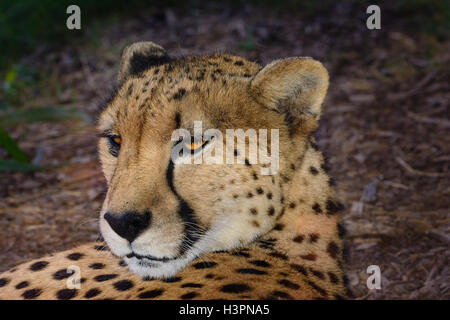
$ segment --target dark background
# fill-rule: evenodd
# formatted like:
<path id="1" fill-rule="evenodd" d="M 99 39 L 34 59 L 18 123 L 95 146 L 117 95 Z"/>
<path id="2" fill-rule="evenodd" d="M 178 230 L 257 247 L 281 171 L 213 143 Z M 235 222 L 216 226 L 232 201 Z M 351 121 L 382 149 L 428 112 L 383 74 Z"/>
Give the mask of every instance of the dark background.
<path id="1" fill-rule="evenodd" d="M 450 88 L 449 1 L 258 1 L 184 2 L 180 4 L 174 1 L 42 1 L 1 1 L 0 6 L 0 192 L 0 271 L 27 260 L 98 238 L 97 215 L 106 189 L 98 162 L 94 127 L 99 103 L 114 84 L 122 48 L 135 41 L 150 40 L 162 45 L 173 56 L 220 51 L 228 51 L 265 64 L 274 59 L 290 56 L 311 56 L 323 62 L 330 74 L 330 86 L 317 138 L 326 154 L 339 198 L 346 206 L 343 218 L 348 230 L 349 253 L 347 271 L 355 297 L 359 299 L 450 299 L 449 245 L 450 241 L 450 113 L 449 108 Z M 71 31 L 66 28 L 66 7 L 74 3 L 81 7 L 82 29 Z M 365 269 L 372 264 L 380 266 L 382 273 L 382 290 L 367 290 Z M 370 3 L 381 6 L 381 30 L 368 30 L 366 8 Z"/>

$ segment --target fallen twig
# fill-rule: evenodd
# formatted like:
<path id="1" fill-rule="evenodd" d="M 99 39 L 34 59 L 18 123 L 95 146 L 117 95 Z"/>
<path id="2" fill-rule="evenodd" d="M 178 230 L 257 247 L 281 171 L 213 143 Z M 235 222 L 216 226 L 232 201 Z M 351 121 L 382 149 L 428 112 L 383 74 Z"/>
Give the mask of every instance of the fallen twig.
<path id="1" fill-rule="evenodd" d="M 429 235 L 434 237 L 436 239 L 444 242 L 448 244 L 450 244 L 450 235 L 447 234 L 436 229 L 433 229 L 428 232 Z"/>
<path id="2" fill-rule="evenodd" d="M 408 111 L 407 116 L 419 122 L 437 125 L 445 127 L 450 127 L 450 121 L 443 119 L 435 118 L 431 118 L 418 115 Z"/>
<path id="3" fill-rule="evenodd" d="M 418 170 L 413 168 L 401 158 L 400 157 L 396 157 L 395 160 L 407 171 L 411 174 L 414 175 L 418 175 L 432 177 L 437 177 L 450 176 L 450 173 L 429 172 Z"/>

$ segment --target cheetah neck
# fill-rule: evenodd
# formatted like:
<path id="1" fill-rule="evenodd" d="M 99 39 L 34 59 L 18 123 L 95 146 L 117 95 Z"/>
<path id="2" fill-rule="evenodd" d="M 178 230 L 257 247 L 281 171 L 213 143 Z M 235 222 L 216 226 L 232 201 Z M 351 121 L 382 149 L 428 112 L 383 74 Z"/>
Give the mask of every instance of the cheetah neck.
<path id="1" fill-rule="evenodd" d="M 338 229 L 339 216 L 337 214 L 341 206 L 336 202 L 334 191 L 330 185 L 330 179 L 325 171 L 323 155 L 315 147 L 310 147 L 306 150 L 301 166 L 295 172 L 292 178 L 285 186 L 284 212 L 279 219 L 274 229 L 267 234 L 263 239 L 275 243 L 274 248 L 288 257 L 290 263 L 305 265 L 318 265 L 323 267 L 332 266 L 338 269 L 342 262 L 340 250 L 341 246 Z"/>

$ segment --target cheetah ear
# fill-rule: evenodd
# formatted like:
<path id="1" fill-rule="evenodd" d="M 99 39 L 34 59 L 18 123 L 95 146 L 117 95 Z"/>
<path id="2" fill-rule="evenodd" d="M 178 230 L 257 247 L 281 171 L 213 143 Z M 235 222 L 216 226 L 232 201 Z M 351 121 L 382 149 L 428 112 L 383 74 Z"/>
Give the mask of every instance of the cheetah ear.
<path id="1" fill-rule="evenodd" d="M 311 124 L 311 131 L 316 124 L 321 112 L 321 106 L 326 94 L 329 80 L 328 73 L 321 63 L 311 58 L 305 57 L 294 57 L 274 61 L 263 68 L 252 78 L 250 86 L 255 99 L 267 107 L 280 113 L 284 114 L 287 122 L 291 127 L 297 127 L 300 123 Z"/>
<path id="2" fill-rule="evenodd" d="M 148 41 L 149 42 L 137 42 L 128 46 L 123 50 L 118 77 L 119 82 L 123 82 L 128 76 L 136 74 L 149 68 L 149 67 L 166 63 L 171 60 L 164 49 L 160 46 L 152 42 Z"/>

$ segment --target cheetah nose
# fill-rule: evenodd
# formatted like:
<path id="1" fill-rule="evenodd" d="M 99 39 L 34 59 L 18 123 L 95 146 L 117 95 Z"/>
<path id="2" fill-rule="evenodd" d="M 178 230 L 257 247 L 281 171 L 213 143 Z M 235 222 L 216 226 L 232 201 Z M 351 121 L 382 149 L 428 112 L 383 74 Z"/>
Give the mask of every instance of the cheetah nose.
<path id="1" fill-rule="evenodd" d="M 143 214 L 135 211 L 129 211 L 119 214 L 115 214 L 108 212 L 104 214 L 104 218 L 115 232 L 120 236 L 126 239 L 131 242 L 150 224 L 151 216 L 151 212 L 147 210 Z"/>

